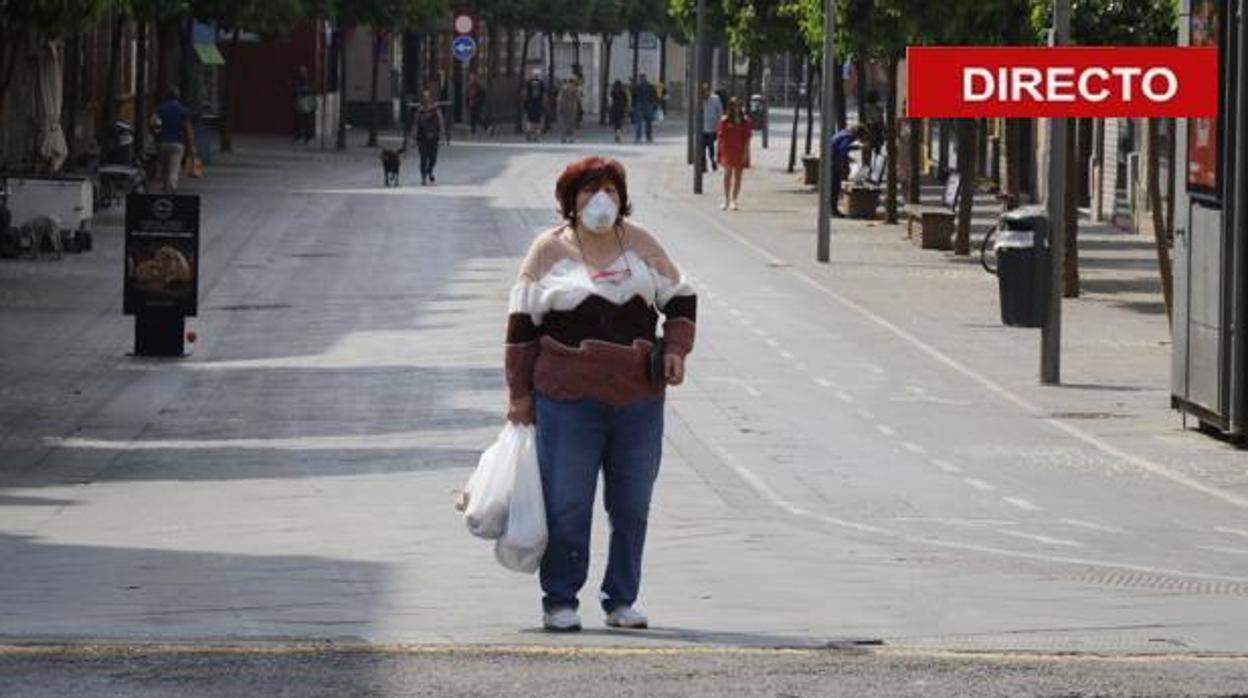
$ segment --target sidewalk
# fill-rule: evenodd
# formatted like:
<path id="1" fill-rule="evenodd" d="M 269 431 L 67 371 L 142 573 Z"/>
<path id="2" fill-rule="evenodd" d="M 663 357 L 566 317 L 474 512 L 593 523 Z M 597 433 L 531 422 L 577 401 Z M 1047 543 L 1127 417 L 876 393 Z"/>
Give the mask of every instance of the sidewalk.
<path id="1" fill-rule="evenodd" d="M 788 138 L 774 138 L 765 152 L 755 140 L 754 167 L 746 174 L 739 214 L 720 213 L 720 176 L 710 173 L 700 206 L 723 218 L 749 242 L 787 265 L 791 265 L 888 323 L 1033 407 L 1036 418 L 1056 420 L 1059 429 L 1072 428 L 1112 449 L 1180 473 L 1239 498 L 1241 507 L 1248 498 L 1248 454 L 1184 427 L 1180 415 L 1169 408 L 1171 345 L 1152 240 L 1111 227 L 1080 222 L 1079 245 L 1082 296 L 1063 303 L 1062 386 L 1046 387 L 1039 384 L 1040 331 L 1003 327 L 1000 320 L 996 278 L 985 272 L 978 260 L 979 242 L 1001 211 L 992 195 L 976 195 L 971 257 L 920 249 L 905 238 L 904 217 L 896 226 L 877 221 L 832 219 L 831 263 L 816 263 L 816 197 L 812 188 L 802 185 L 800 162 L 796 172 L 787 173 Z M 684 196 L 692 176 L 682 161 L 670 173 L 669 189 Z M 924 203 L 938 203 L 942 188 L 924 186 Z M 965 436 L 973 440 L 976 426 L 968 423 Z"/>

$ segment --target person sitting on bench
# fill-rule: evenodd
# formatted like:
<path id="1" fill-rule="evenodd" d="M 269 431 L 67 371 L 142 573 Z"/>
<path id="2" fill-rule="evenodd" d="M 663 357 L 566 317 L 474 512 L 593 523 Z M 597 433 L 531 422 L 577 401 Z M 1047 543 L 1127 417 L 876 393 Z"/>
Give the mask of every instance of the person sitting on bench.
<path id="1" fill-rule="evenodd" d="M 831 171 L 832 179 L 831 186 L 832 208 L 832 216 L 844 218 L 844 214 L 839 207 L 843 179 L 848 175 L 848 162 L 849 154 L 853 149 L 861 147 L 861 143 L 866 140 L 868 133 L 867 128 L 861 124 L 857 124 L 851 127 L 838 131 L 831 139 L 829 150 L 831 157 Z"/>

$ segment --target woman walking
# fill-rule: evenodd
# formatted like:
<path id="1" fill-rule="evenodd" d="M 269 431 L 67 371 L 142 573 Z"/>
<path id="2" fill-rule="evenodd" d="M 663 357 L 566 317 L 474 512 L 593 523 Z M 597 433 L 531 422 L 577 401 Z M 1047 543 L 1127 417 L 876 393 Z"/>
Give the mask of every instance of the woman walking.
<path id="1" fill-rule="evenodd" d="M 631 212 L 624 167 L 615 160 L 593 157 L 570 164 L 557 182 L 555 194 L 564 223 L 539 235 L 531 245 L 511 294 L 505 360 L 510 399 L 508 420 L 522 424 L 535 423 L 538 459 L 542 473 L 549 537 L 540 572 L 544 628 L 553 631 L 580 630 L 578 594 L 587 578 L 591 521 L 599 470 L 603 473 L 605 506 L 611 525 L 608 561 L 598 596 L 610 627 L 645 628 L 648 619 L 635 609 L 652 490 L 660 465 L 665 387 L 681 384 L 695 335 L 696 295 L 654 235 L 627 219 Z M 662 339 L 655 339 L 660 314 L 664 318 Z"/>
<path id="2" fill-rule="evenodd" d="M 628 103 L 629 99 L 628 92 L 622 81 L 616 80 L 611 88 L 609 112 L 611 126 L 614 132 L 614 139 L 617 143 L 621 141 L 623 121 L 628 109 Z"/>
<path id="3" fill-rule="evenodd" d="M 441 111 L 434 103 L 430 92 L 426 90 L 422 94 L 420 102 L 415 114 L 415 137 L 419 153 L 420 161 L 421 185 L 436 182 L 434 171 L 438 155 L 439 143 L 444 131 L 444 125 Z"/>
<path id="4" fill-rule="evenodd" d="M 580 90 L 573 79 L 567 79 L 564 83 L 558 97 L 558 108 L 557 113 L 559 124 L 561 143 L 568 143 L 574 140 L 580 112 L 581 95 Z"/>
<path id="5" fill-rule="evenodd" d="M 752 135 L 752 122 L 745 113 L 742 103 L 738 98 L 734 97 L 729 100 L 726 112 L 718 124 L 717 139 L 719 147 L 718 160 L 723 170 L 724 200 L 720 208 L 738 210 L 738 201 L 744 169 L 750 168 L 750 142 Z"/>

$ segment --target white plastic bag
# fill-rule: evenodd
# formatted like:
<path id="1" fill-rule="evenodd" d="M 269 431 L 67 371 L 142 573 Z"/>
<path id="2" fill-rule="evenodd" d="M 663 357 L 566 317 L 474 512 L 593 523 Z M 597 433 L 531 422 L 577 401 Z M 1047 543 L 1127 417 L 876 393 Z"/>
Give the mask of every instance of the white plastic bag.
<path id="1" fill-rule="evenodd" d="M 509 422 L 502 430 L 494 443 L 481 455 L 477 467 L 466 484 L 460 500 L 463 507 L 465 522 L 470 533 L 481 538 L 496 539 L 503 535 L 508 522 L 508 505 L 515 479 L 516 466 L 525 449 L 534 450 L 532 427 L 517 426 Z"/>
<path id="2" fill-rule="evenodd" d="M 495 542 L 495 558 L 505 567 L 518 572 L 531 573 L 539 569 L 548 538 L 541 475 L 536 453 L 534 430 L 531 426 L 518 428 L 522 433 L 521 442 L 514 465 L 514 475 L 508 509 L 507 520 L 503 535 Z"/>

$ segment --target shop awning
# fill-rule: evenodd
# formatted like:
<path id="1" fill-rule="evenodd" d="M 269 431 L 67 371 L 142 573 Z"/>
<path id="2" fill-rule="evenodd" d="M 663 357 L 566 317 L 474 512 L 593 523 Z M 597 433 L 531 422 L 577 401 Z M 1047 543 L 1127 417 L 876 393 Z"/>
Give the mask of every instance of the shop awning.
<path id="1" fill-rule="evenodd" d="M 225 65 L 225 60 L 215 44 L 209 43 L 195 43 L 194 47 L 196 55 L 200 63 L 204 65 Z"/>

